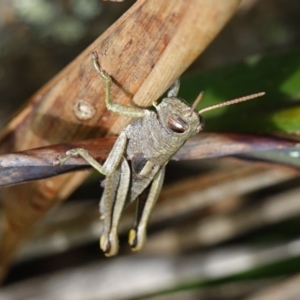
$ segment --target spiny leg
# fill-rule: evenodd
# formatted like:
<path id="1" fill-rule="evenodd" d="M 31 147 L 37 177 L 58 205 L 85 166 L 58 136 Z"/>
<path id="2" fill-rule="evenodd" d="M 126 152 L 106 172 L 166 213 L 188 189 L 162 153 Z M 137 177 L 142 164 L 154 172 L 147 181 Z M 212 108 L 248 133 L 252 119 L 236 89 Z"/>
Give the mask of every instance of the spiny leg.
<path id="1" fill-rule="evenodd" d="M 138 107 L 126 106 L 112 101 L 111 98 L 111 82 L 112 80 L 110 76 L 100 67 L 99 60 L 98 56 L 96 52 L 92 52 L 92 56 L 93 64 L 95 68 L 102 78 L 104 79 L 105 83 L 105 101 L 107 109 L 113 112 L 123 116 L 134 118 L 140 118 L 144 116 L 145 116 L 145 111 L 147 111 L 147 109 L 139 108 Z"/>
<path id="2" fill-rule="evenodd" d="M 135 224 L 134 228 L 130 230 L 129 237 L 129 243 L 133 251 L 137 251 L 141 249 L 145 243 L 146 239 L 146 234 L 147 224 L 157 199 L 160 193 L 162 186 L 164 178 L 165 170 L 164 166 L 155 176 L 151 185 L 149 188 L 149 192 L 146 199 L 141 201 L 138 200 L 136 213 L 136 217 Z"/>
<path id="3" fill-rule="evenodd" d="M 99 60 L 98 56 L 96 52 L 92 52 L 92 56 L 93 64 L 95 68 L 105 82 L 105 102 L 108 109 L 110 108 L 111 102 L 111 77 L 100 67 Z"/>
<path id="4" fill-rule="evenodd" d="M 126 146 L 127 142 L 127 136 L 125 132 L 122 132 L 119 136 L 115 143 L 104 164 L 102 165 L 91 156 L 88 151 L 82 148 L 77 148 L 71 149 L 67 151 L 65 156 L 58 156 L 56 160 L 53 163 L 56 165 L 61 165 L 63 164 L 72 157 L 80 156 L 85 159 L 88 163 L 100 173 L 104 175 L 108 175 L 112 173 L 119 165 L 125 151 Z"/>
<path id="5" fill-rule="evenodd" d="M 127 136 L 125 132 L 122 132 L 115 143 L 107 159 L 103 165 L 97 162 L 85 149 L 79 148 L 72 149 L 66 152 L 66 156 L 57 158 L 56 163 L 62 164 L 73 156 L 81 156 L 99 172 L 107 176 L 105 182 L 105 189 L 100 204 L 102 217 L 104 217 L 104 231 L 100 240 L 100 246 L 106 256 L 110 256 L 115 255 L 118 251 L 118 245 L 117 228 L 128 192 L 130 177 L 130 170 L 128 164 L 123 155 L 124 155 L 127 142 Z"/>
<path id="6" fill-rule="evenodd" d="M 117 254 L 119 246 L 117 231 L 117 229 L 122 211 L 123 211 L 127 195 L 130 182 L 130 169 L 128 163 L 124 157 L 121 162 L 121 167 L 112 174 L 106 178 L 106 184 L 104 193 L 100 203 L 101 211 L 104 215 L 104 229 L 100 239 L 100 247 L 104 252 L 106 256 L 112 256 Z"/>
<path id="7" fill-rule="evenodd" d="M 52 163 L 55 165 L 62 165 L 68 160 L 72 157 L 82 156 L 81 157 L 86 161 L 101 174 L 106 175 L 106 173 L 103 168 L 103 166 L 90 155 L 87 150 L 86 150 L 82 148 L 74 148 L 67 151 L 65 156 L 58 156 L 54 162 Z"/>

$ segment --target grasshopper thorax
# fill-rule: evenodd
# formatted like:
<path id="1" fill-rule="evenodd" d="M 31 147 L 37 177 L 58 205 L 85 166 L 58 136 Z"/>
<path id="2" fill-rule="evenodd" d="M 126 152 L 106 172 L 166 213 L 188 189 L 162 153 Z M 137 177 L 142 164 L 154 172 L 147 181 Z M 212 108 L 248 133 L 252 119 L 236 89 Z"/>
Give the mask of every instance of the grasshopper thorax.
<path id="1" fill-rule="evenodd" d="M 157 111 L 159 120 L 164 129 L 173 135 L 178 135 L 183 137 L 188 138 L 196 134 L 202 130 L 204 126 L 204 121 L 202 117 L 198 113 L 194 111 L 188 103 L 184 100 L 177 97 L 169 97 L 163 99 L 160 104 L 156 106 Z"/>

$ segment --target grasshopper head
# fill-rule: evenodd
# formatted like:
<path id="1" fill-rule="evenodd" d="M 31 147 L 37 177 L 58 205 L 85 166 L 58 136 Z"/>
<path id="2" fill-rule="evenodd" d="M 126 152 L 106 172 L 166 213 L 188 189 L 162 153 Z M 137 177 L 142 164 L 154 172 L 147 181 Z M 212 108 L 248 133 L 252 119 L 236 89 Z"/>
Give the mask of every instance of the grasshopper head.
<path id="1" fill-rule="evenodd" d="M 204 121 L 200 114 L 204 112 L 218 108 L 235 104 L 253 99 L 264 95 L 266 93 L 262 92 L 258 93 L 231 100 L 218 104 L 207 107 L 198 111 L 195 111 L 196 108 L 203 96 L 203 92 L 199 94 L 197 98 L 191 106 L 184 100 L 177 97 L 177 94 L 179 90 L 179 80 L 176 80 L 173 85 L 170 89 L 168 93 L 168 97 L 163 99 L 159 105 L 155 105 L 158 114 L 159 120 L 164 129 L 171 133 L 173 135 L 187 139 L 191 137 L 199 132 L 203 129 L 204 125 Z"/>
<path id="2" fill-rule="evenodd" d="M 202 130 L 204 126 L 204 121 L 202 117 L 194 110 L 194 104 L 192 107 L 182 99 L 173 96 L 173 97 L 164 98 L 161 102 L 156 108 L 158 113 L 159 120 L 163 127 L 169 132 L 174 135 L 179 135 L 183 137 L 188 138 L 196 134 Z"/>

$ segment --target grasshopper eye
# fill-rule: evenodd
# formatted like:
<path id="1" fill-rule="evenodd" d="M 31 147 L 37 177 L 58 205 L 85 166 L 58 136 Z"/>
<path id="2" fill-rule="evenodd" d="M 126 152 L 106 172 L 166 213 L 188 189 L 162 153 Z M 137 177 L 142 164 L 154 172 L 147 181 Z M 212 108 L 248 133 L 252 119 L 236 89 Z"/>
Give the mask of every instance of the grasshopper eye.
<path id="1" fill-rule="evenodd" d="M 183 133 L 189 129 L 189 127 L 187 123 L 180 117 L 176 115 L 170 115 L 168 119 L 168 124 L 170 129 L 175 132 L 178 133 Z"/>

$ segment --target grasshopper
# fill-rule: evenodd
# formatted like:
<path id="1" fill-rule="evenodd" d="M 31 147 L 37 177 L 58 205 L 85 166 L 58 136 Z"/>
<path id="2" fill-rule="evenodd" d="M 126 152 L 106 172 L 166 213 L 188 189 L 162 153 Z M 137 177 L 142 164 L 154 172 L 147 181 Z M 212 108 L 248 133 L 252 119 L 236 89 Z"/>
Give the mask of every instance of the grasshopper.
<path id="1" fill-rule="evenodd" d="M 190 138 L 198 133 L 203 129 L 204 123 L 201 113 L 220 107 L 226 106 L 249 100 L 263 95 L 265 93 L 259 93 L 232 100 L 196 111 L 196 107 L 204 93 L 200 93 L 192 106 L 176 96 L 179 91 L 180 81 L 176 80 L 169 90 L 166 97 L 159 103 L 153 102 L 156 112 L 142 108 L 121 105 L 111 100 L 111 78 L 100 66 L 97 53 L 93 51 L 92 56 L 93 65 L 105 83 L 105 101 L 107 109 L 117 114 L 128 117 L 133 118 L 129 125 L 121 132 L 103 166 L 93 158 L 85 149 L 77 148 L 67 151 L 65 156 L 57 158 L 56 164 L 62 164 L 73 156 L 80 156 L 99 172 L 107 177 L 104 182 L 105 188 L 99 205 L 101 217 L 104 221 L 103 230 L 100 240 L 100 247 L 106 256 L 112 256 L 117 254 L 119 246 L 117 229 L 123 209 L 128 204 L 136 200 L 137 201 L 134 226 L 129 233 L 129 243 L 133 251 L 140 250 L 146 242 L 146 229 L 149 218 L 161 190 L 164 178 L 166 164 L 171 158 L 184 144 Z"/>

